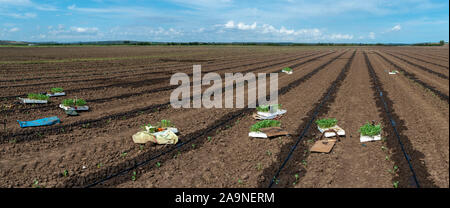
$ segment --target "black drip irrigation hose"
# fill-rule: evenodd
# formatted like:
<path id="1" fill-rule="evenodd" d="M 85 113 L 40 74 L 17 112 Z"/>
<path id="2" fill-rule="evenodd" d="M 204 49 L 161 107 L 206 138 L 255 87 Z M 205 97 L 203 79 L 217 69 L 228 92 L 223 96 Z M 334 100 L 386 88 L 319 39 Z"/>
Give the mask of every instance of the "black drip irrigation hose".
<path id="1" fill-rule="evenodd" d="M 106 177 L 100 180 L 83 187 L 84 188 L 90 188 L 109 180 L 115 177 L 128 173 L 129 171 L 141 166 L 147 164 L 155 159 L 160 157 L 177 149 L 207 134 L 213 130 L 225 124 L 230 121 L 243 115 L 250 109 L 248 108 L 244 108 L 231 116 L 231 118 L 224 120 L 210 128 L 209 127 L 207 131 L 202 132 L 200 135 L 193 137 L 185 142 L 182 142 L 178 144 L 174 147 L 162 152 L 158 153 L 158 154 L 147 159 L 146 160 L 136 164 L 133 166 Z M 313 72 L 321 69 L 328 65 L 335 60 L 342 56 L 345 52 L 344 52 L 331 60 L 320 66 L 315 70 L 313 70 Z M 283 88 L 280 90 L 282 94 L 286 93 L 289 91 L 287 88 Z M 353 59 L 355 52 L 354 52 L 352 56 L 352 60 Z M 305 77 L 303 77 L 298 80 L 301 80 Z M 191 95 L 191 101 L 193 97 Z M 293 86 L 289 86 L 287 87 L 291 87 Z M 333 53 L 328 53 L 331 54 Z M 307 76 L 309 75 L 304 75 Z"/>
<path id="2" fill-rule="evenodd" d="M 300 142 L 308 131 L 311 125 L 317 116 L 321 107 L 328 99 L 331 94 L 334 90 L 337 82 L 333 82 L 332 86 L 329 89 L 326 95 L 320 104 L 316 107 L 312 116 L 307 125 L 300 135 L 295 144 L 291 149 L 288 155 L 272 179 L 270 183 L 268 188 L 271 188 L 276 179 L 279 175 L 282 170 L 291 157 Z M 346 68 L 347 70 L 350 66 L 352 62 L 356 52 L 355 50 L 351 57 L 347 63 L 344 67 L 342 71 L 339 75 L 336 80 L 338 80 L 342 78 L 345 74 Z"/>
<path id="3" fill-rule="evenodd" d="M 207 134 L 215 129 L 236 118 L 242 115 L 247 109 L 248 108 L 244 108 L 229 119 L 223 121 L 217 124 L 212 127 L 207 131 L 202 132 L 202 134 L 192 138 L 184 142 L 179 143 L 175 146 L 165 151 L 163 151 L 156 155 L 151 157 L 146 160 L 136 164 L 135 165 L 131 167 L 118 172 L 91 184 L 88 185 L 83 188 L 89 188 L 97 185 L 109 180 L 109 179 L 125 174 L 131 170 L 132 170 L 143 165 L 147 164 L 155 159 L 165 155 L 185 145 Z"/>
<path id="4" fill-rule="evenodd" d="M 396 127 L 396 123 L 393 119 L 391 113 L 383 96 L 383 94 L 380 88 L 379 80 L 378 79 L 373 68 L 369 59 L 366 53 L 364 51 L 365 60 L 370 73 L 375 83 L 374 85 L 377 90 L 379 96 L 384 108 L 386 114 L 390 121 L 390 123 L 395 133 L 397 139 L 399 143 L 403 154 L 408 164 L 417 188 L 420 188 L 420 185 L 413 167 L 412 166 L 409 155 L 405 151 L 403 143 L 402 143 L 398 132 Z"/>

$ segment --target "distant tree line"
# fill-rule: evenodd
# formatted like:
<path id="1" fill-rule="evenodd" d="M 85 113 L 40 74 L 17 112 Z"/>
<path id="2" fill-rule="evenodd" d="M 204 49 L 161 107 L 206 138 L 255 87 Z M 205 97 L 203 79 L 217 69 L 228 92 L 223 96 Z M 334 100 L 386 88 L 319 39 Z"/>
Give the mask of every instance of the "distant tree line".
<path id="1" fill-rule="evenodd" d="M 244 46 L 301 46 L 402 46 L 406 45 L 423 46 L 441 46 L 445 44 L 445 41 L 442 40 L 438 43 L 427 43 L 405 44 L 390 44 L 376 43 L 372 44 L 364 43 L 287 43 L 265 42 L 233 42 L 229 43 L 221 42 L 156 42 L 134 41 L 105 41 L 87 42 L 65 43 L 48 42 L 34 43 L 27 43 L 23 42 L 14 44 L 10 44 L 6 43 L 3 45 L 14 45 L 53 46 L 57 46 L 84 45 L 88 46 L 103 45 L 126 45 L 149 46 L 165 45 L 168 46 L 189 46 L 208 45 L 227 46 L 231 45 Z"/>

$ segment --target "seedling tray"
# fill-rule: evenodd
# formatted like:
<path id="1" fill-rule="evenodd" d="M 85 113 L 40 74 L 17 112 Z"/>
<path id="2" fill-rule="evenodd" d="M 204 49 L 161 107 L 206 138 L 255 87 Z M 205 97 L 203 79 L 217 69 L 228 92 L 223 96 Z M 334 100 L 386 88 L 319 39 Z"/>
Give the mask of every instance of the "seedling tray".
<path id="1" fill-rule="evenodd" d="M 20 99 L 22 103 L 27 104 L 43 104 L 48 103 L 48 100 L 38 100 L 26 98 L 18 98 Z"/>
<path id="2" fill-rule="evenodd" d="M 329 128 L 325 128 L 323 129 L 318 126 L 318 129 L 322 134 L 324 131 L 325 133 L 324 136 L 328 138 L 331 137 L 335 136 L 335 133 L 333 132 L 325 132 L 325 131 L 329 130 L 333 130 L 336 131 L 339 136 L 345 136 L 345 130 L 340 127 L 337 125 L 334 126 Z"/>
<path id="3" fill-rule="evenodd" d="M 373 136 L 366 136 L 360 135 L 360 142 L 364 142 L 375 141 L 381 140 L 381 134 Z"/>
<path id="4" fill-rule="evenodd" d="M 50 94 L 51 93 L 45 94 L 50 97 L 65 96 L 66 95 L 65 92 L 58 92 L 60 93 L 56 93 Z"/>
<path id="5" fill-rule="evenodd" d="M 283 70 L 281 71 L 287 74 L 293 74 L 293 71 L 287 71 Z"/>
<path id="6" fill-rule="evenodd" d="M 89 107 L 87 106 L 76 106 L 72 107 L 68 106 L 64 106 L 63 104 L 60 104 L 59 107 L 65 110 L 72 110 L 81 111 L 85 111 L 89 110 Z"/>

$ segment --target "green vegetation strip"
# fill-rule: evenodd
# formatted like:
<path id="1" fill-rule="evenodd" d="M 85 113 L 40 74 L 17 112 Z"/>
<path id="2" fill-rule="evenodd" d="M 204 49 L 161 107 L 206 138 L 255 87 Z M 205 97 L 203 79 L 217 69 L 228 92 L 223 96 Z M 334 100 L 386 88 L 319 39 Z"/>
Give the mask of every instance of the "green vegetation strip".
<path id="1" fill-rule="evenodd" d="M 371 125 L 373 124 L 366 123 L 365 125 L 360 128 L 359 132 L 364 136 L 372 136 L 379 135 L 381 132 L 382 128 L 380 124 L 376 125 Z"/>
<path id="2" fill-rule="evenodd" d="M 64 92 L 63 88 L 51 88 L 51 92 L 54 93 L 59 93 Z"/>
<path id="3" fill-rule="evenodd" d="M 316 124 L 321 128 L 323 129 L 332 127 L 336 125 L 337 123 L 337 119 L 333 118 L 329 118 L 331 119 L 322 119 L 316 120 Z"/>
<path id="4" fill-rule="evenodd" d="M 278 127 L 282 124 L 281 123 L 280 121 L 272 120 L 265 120 L 263 121 L 257 122 L 257 123 L 251 126 L 250 131 L 253 132 L 260 132 L 258 131 L 262 128 L 274 127 Z"/>
<path id="5" fill-rule="evenodd" d="M 256 108 L 258 112 L 269 112 L 270 108 L 270 106 L 273 106 L 271 107 L 276 109 L 275 110 L 279 109 L 281 108 L 281 104 L 277 104 L 277 105 L 263 105 L 259 106 Z"/>
<path id="6" fill-rule="evenodd" d="M 49 98 L 49 96 L 41 94 L 30 93 L 29 95 L 28 93 L 28 97 L 29 99 L 38 100 L 48 100 Z"/>
<path id="7" fill-rule="evenodd" d="M 62 101 L 62 104 L 65 106 L 82 106 L 86 105 L 87 102 L 85 100 L 81 99 L 76 99 L 76 103 L 74 100 L 75 99 L 66 99 Z"/>

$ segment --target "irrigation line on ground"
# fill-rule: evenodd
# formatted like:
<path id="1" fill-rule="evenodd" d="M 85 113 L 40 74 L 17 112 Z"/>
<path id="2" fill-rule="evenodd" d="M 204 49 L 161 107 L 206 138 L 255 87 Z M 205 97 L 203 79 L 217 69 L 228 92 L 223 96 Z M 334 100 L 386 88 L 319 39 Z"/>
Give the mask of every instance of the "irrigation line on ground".
<path id="1" fill-rule="evenodd" d="M 447 66 L 446 66 L 439 64 L 424 60 L 423 59 L 408 55 L 403 53 L 398 53 L 397 51 L 397 53 L 410 58 L 426 63 L 441 67 L 448 69 L 450 68 Z"/>
<path id="2" fill-rule="evenodd" d="M 405 69 L 398 65 L 393 62 L 382 55 L 380 53 L 376 52 L 375 54 L 376 54 L 379 56 L 384 60 L 396 68 L 400 70 L 405 77 L 415 82 L 426 89 L 437 95 L 440 99 L 449 103 L 449 96 L 438 90 L 434 87 L 433 87 L 428 84 L 417 78 L 415 74 L 407 71 Z"/>
<path id="3" fill-rule="evenodd" d="M 237 118 L 242 116 L 247 113 L 254 109 L 245 108 L 237 112 L 233 112 L 226 115 L 223 117 L 231 117 L 228 115 L 232 114 L 231 118 L 221 121 L 220 123 L 207 128 L 207 131 L 201 130 L 198 136 L 194 136 L 186 141 L 181 143 L 174 147 L 162 152 L 143 161 L 131 167 L 118 172 L 86 186 L 83 188 L 89 188 L 99 184 L 107 181 L 111 179 L 129 172 L 129 171 L 146 164 L 174 150 L 178 149 L 187 144 L 199 138 L 204 135 L 205 135 L 223 125 Z M 284 87 L 279 90 L 279 94 L 281 95 L 285 94 L 295 87 L 296 87 L 314 75 L 319 71 L 324 68 L 343 55 L 345 52 L 336 57 L 321 65 L 309 73 L 305 75 Z"/>
<path id="4" fill-rule="evenodd" d="M 342 79 L 350 67 L 354 57 L 356 53 L 356 51 L 354 51 L 351 57 L 343 68 L 342 70 L 336 79 L 332 84 L 328 90 L 325 97 L 315 109 L 313 114 L 307 124 L 305 128 L 302 132 L 294 145 L 291 149 L 286 158 L 275 174 L 270 183 L 268 187 L 269 188 L 271 188 L 276 179 L 279 175 L 282 170 L 289 160 L 300 142 L 308 131 L 311 125 L 316 118 L 322 105 L 327 101 L 332 92 L 335 92 L 335 87 L 337 83 L 338 80 Z"/>
<path id="5" fill-rule="evenodd" d="M 365 60 L 373 82 L 373 84 L 377 91 L 379 98 L 383 104 L 384 109 L 387 116 L 394 131 L 396 137 L 399 143 L 404 156 L 408 164 L 417 188 L 420 188 L 419 182 L 417 179 L 416 174 L 412 165 L 410 161 L 411 160 L 410 156 L 406 153 L 404 146 L 401 140 L 398 132 L 396 126 L 396 122 L 393 120 L 390 109 L 388 107 L 382 92 L 381 85 L 369 59 L 366 53 L 364 51 Z"/>
<path id="6" fill-rule="evenodd" d="M 434 71 L 423 66 L 412 62 L 401 57 L 395 55 L 391 53 L 385 52 L 388 54 L 409 64 L 414 66 L 422 70 L 435 75 L 439 77 L 444 79 L 449 80 L 449 77 L 447 75 Z"/>
<path id="7" fill-rule="evenodd" d="M 117 99 L 122 99 L 137 96 L 144 94 L 149 94 L 156 93 L 173 89 L 177 88 L 179 86 L 165 86 L 167 87 L 162 87 L 154 89 L 145 90 L 140 92 L 134 93 L 130 93 L 114 96 L 104 98 L 90 99 L 86 100 L 87 102 L 92 103 L 102 103 L 110 101 Z M 299 60 L 313 56 L 319 54 L 309 54 L 311 55 L 304 56 L 297 58 L 285 61 L 254 68 L 243 71 L 240 73 L 246 73 L 275 66 L 282 63 L 291 62 Z M 27 108 L 7 110 L 4 110 L 4 113 L 10 113 L 18 111 L 21 112 L 31 110 L 42 109 L 47 109 L 58 106 L 54 105 L 46 105 L 44 106 L 38 106 Z M 328 55 L 333 54 L 334 53 L 327 53 L 313 58 L 296 64 L 291 65 L 290 68 L 295 68 Z M 226 68 L 211 70 L 213 71 L 230 69 L 234 67 L 228 67 Z M 152 82 L 152 85 L 156 83 Z M 193 83 L 190 84 L 193 85 Z"/>

